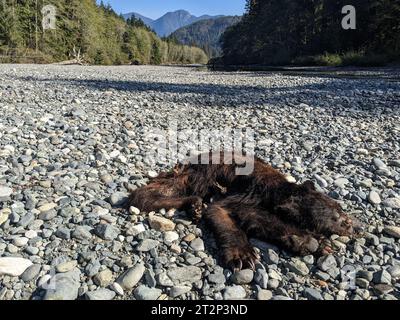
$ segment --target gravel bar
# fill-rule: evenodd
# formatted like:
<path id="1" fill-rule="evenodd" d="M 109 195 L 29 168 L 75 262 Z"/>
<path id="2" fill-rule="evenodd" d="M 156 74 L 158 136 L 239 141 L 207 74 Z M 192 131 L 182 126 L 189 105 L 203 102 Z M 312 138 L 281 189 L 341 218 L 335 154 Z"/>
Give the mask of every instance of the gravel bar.
<path id="1" fill-rule="evenodd" d="M 137 300 L 257 299 L 262 300 L 398 300 L 400 296 L 400 91 L 399 71 L 394 70 L 377 75 L 358 77 L 335 77 L 277 72 L 212 72 L 196 68 L 139 66 L 125 67 L 95 67 L 42 65 L 0 65 L 0 300 L 40 299 Z M 153 144 L 147 133 L 155 129 L 166 131 L 172 121 L 177 121 L 180 129 L 209 130 L 224 128 L 240 129 L 251 128 L 255 133 L 256 154 L 299 183 L 312 179 L 321 190 L 340 202 L 345 211 L 367 225 L 365 233 L 355 240 L 333 234 L 330 240 L 337 253 L 323 257 L 296 257 L 268 243 L 252 240 L 262 258 L 255 271 L 247 270 L 234 274 L 219 264 L 218 249 L 206 225 L 193 225 L 184 212 L 162 210 L 152 214 L 141 212 L 136 208 L 124 209 L 128 187 L 135 188 L 145 185 L 150 177 L 171 166 L 161 161 L 151 161 L 147 155 Z"/>

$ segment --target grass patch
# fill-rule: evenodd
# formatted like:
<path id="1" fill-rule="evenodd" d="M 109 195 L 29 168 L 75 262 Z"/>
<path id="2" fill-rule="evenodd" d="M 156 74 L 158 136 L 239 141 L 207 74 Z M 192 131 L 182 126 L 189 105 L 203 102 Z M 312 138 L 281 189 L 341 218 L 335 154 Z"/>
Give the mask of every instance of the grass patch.
<path id="1" fill-rule="evenodd" d="M 334 54 L 326 53 L 322 55 L 311 56 L 307 56 L 295 58 L 292 62 L 293 65 L 300 66 L 347 66 L 370 67 L 376 67 L 385 66 L 395 61 L 395 57 L 391 55 L 379 54 L 375 54 L 373 53 L 367 54 L 361 51 L 357 52 L 356 51 L 353 51 L 342 54 Z"/>

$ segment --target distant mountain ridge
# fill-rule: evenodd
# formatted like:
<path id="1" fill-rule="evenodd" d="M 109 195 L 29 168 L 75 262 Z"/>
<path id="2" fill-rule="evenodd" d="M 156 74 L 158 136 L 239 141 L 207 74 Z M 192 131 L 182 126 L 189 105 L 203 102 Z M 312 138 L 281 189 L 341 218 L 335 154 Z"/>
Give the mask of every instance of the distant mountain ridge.
<path id="1" fill-rule="evenodd" d="M 146 25 L 150 26 L 154 21 L 153 19 L 146 17 L 137 13 L 127 13 L 129 14 L 124 14 L 123 16 L 127 21 L 127 19 L 132 17 L 133 16 L 137 19 L 139 19 L 143 21 Z"/>
<path id="2" fill-rule="evenodd" d="M 220 40 L 223 33 L 231 26 L 241 21 L 241 16 L 225 16 L 215 19 L 207 19 L 196 22 L 178 29 L 170 35 L 170 38 L 176 39 L 180 43 L 189 45 L 194 45 L 203 49 L 207 54 L 211 58 L 219 56 L 222 54 L 222 50 Z"/>
<path id="3" fill-rule="evenodd" d="M 172 33 L 180 28 L 187 26 L 194 23 L 202 20 L 217 19 L 223 17 L 222 15 L 217 16 L 203 15 L 199 17 L 193 15 L 185 10 L 178 10 L 176 11 L 167 13 L 158 19 L 156 20 L 146 17 L 135 12 L 127 13 L 122 16 L 126 19 L 130 18 L 133 16 L 143 21 L 147 25 L 151 28 L 161 37 L 169 36 Z"/>

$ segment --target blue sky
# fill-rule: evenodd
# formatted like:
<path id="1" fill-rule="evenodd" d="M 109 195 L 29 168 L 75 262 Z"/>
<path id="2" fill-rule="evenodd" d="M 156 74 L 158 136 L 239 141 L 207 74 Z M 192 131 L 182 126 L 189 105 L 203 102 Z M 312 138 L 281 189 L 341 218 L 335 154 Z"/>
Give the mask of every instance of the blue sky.
<path id="1" fill-rule="evenodd" d="M 186 10 L 197 16 L 204 14 L 217 15 L 239 15 L 243 14 L 246 0 L 102 0 L 106 3 L 110 3 L 114 10 L 118 13 L 136 12 L 150 18 L 157 19 L 167 12 L 182 9 Z"/>

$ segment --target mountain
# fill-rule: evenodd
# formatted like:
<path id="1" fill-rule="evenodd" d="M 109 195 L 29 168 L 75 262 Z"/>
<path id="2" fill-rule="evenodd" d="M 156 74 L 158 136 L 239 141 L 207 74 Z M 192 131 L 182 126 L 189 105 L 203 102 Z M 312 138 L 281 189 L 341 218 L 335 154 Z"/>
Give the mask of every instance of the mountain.
<path id="1" fill-rule="evenodd" d="M 130 12 L 132 13 L 123 14 L 123 17 L 127 20 L 129 18 L 133 17 L 133 16 L 137 19 L 139 19 L 143 21 L 146 25 L 151 26 L 151 25 L 154 21 L 153 19 L 146 17 L 140 14 L 135 12 Z"/>
<path id="2" fill-rule="evenodd" d="M 157 20 L 153 20 L 149 18 L 143 16 L 137 13 L 130 13 L 122 15 L 127 19 L 133 16 L 141 20 L 152 29 L 161 37 L 169 36 L 173 32 L 182 27 L 189 25 L 198 21 L 209 19 L 216 19 L 224 16 L 215 16 L 203 15 L 199 17 L 195 16 L 184 10 L 177 10 L 179 11 L 169 12 L 164 15 Z"/>
<path id="3" fill-rule="evenodd" d="M 189 44 L 197 46 L 203 49 L 208 55 L 211 58 L 221 55 L 222 51 L 220 41 L 221 36 L 226 30 L 228 28 L 237 23 L 242 19 L 238 16 L 227 16 L 214 19 L 208 19 L 199 21 L 184 27 L 180 28 L 171 34 L 170 37 L 183 44 Z"/>

